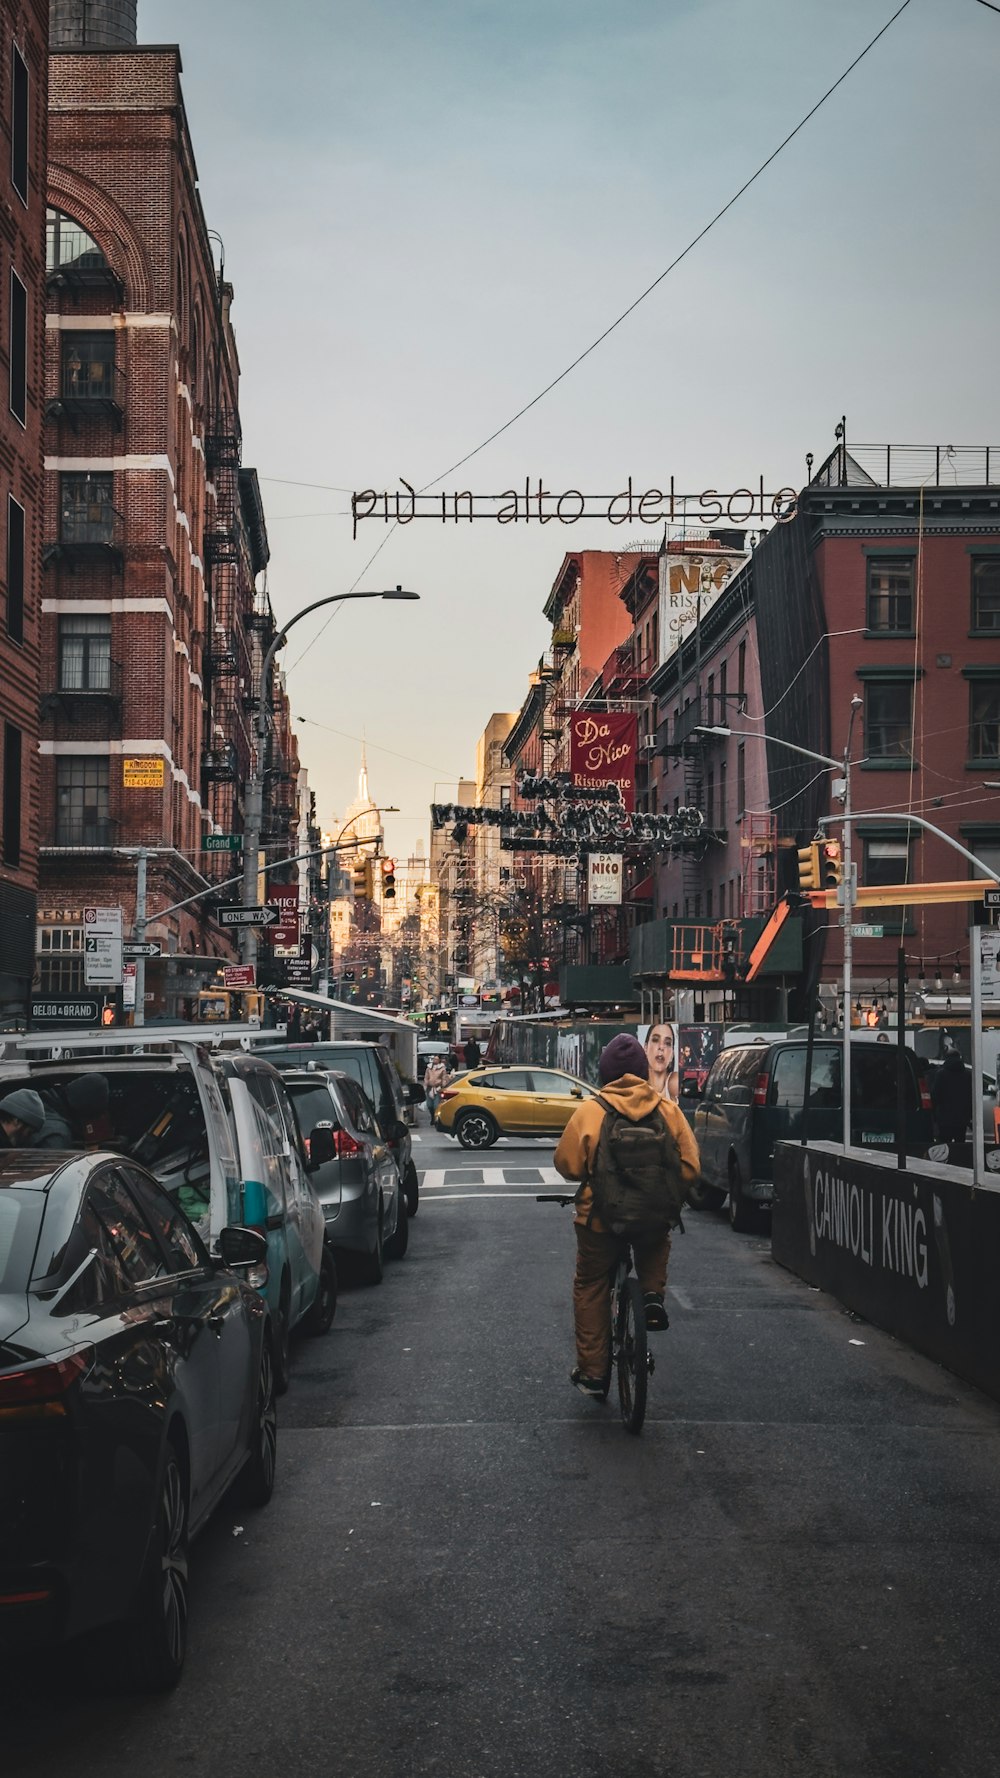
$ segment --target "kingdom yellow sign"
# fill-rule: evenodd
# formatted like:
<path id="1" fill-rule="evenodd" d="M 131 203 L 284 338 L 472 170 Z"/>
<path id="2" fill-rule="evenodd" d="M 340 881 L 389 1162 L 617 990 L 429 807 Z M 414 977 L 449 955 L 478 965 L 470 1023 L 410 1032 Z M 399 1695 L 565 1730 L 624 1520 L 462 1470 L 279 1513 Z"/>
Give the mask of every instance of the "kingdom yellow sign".
<path id="1" fill-rule="evenodd" d="M 123 787 L 147 789 L 151 788 L 162 789 L 164 784 L 164 775 L 165 763 L 162 756 L 123 758 Z"/>

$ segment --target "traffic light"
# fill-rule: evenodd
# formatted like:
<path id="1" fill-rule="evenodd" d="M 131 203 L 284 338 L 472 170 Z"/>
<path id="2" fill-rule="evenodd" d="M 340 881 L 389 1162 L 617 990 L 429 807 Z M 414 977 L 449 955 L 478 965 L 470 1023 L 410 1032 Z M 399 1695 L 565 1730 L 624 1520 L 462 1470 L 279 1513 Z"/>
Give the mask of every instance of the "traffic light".
<path id="1" fill-rule="evenodd" d="M 370 858 L 357 858 L 354 863 L 352 870 L 352 885 L 355 900 L 362 899 L 373 900 L 374 882 L 372 862 Z"/>
<path id="2" fill-rule="evenodd" d="M 395 879 L 395 861 L 387 858 L 382 860 L 382 893 L 384 901 L 395 899 L 396 894 Z"/>
<path id="3" fill-rule="evenodd" d="M 821 887 L 828 889 L 838 887 L 843 881 L 842 845 L 839 840 L 827 840 L 820 845 Z"/>
<path id="4" fill-rule="evenodd" d="M 817 890 L 823 886 L 821 880 L 820 845 L 815 841 L 806 846 L 798 848 L 797 852 L 799 888 L 803 891 Z"/>

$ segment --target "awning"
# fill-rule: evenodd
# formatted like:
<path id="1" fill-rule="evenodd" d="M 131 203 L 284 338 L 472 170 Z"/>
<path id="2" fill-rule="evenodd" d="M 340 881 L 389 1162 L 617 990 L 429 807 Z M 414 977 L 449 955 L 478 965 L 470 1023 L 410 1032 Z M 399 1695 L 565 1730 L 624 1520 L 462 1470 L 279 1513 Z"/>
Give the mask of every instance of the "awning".
<path id="1" fill-rule="evenodd" d="M 653 901 L 654 883 L 653 875 L 649 874 L 638 882 L 627 894 L 627 900 L 631 902 L 644 901 L 649 902 Z"/>

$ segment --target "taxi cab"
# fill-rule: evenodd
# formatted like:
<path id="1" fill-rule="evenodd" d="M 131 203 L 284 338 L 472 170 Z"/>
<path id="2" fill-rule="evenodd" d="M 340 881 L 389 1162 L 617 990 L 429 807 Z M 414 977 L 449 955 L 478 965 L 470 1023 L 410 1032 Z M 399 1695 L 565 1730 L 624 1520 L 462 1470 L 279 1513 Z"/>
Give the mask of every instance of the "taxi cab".
<path id="1" fill-rule="evenodd" d="M 582 1081 L 558 1069 L 533 1066 L 493 1066 L 471 1070 L 444 1089 L 435 1121 L 437 1128 L 454 1137 L 467 1149 L 483 1149 L 491 1146 L 503 1135 L 558 1138 L 581 1101 L 593 1095 L 593 1089 Z"/>

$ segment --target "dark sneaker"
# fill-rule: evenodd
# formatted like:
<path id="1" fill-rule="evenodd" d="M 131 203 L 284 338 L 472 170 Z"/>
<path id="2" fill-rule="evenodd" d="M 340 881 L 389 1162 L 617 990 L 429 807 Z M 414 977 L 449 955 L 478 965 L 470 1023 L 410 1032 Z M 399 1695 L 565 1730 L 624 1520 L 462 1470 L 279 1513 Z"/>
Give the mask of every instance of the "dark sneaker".
<path id="1" fill-rule="evenodd" d="M 669 1319 L 662 1295 L 652 1292 L 645 1292 L 644 1297 L 645 1318 L 647 1330 L 656 1331 L 666 1330 L 669 1326 Z"/>
<path id="2" fill-rule="evenodd" d="M 603 1381 L 583 1374 L 577 1367 L 570 1372 L 570 1379 L 574 1386 L 586 1395 L 595 1399 L 604 1399 L 605 1393 Z"/>

